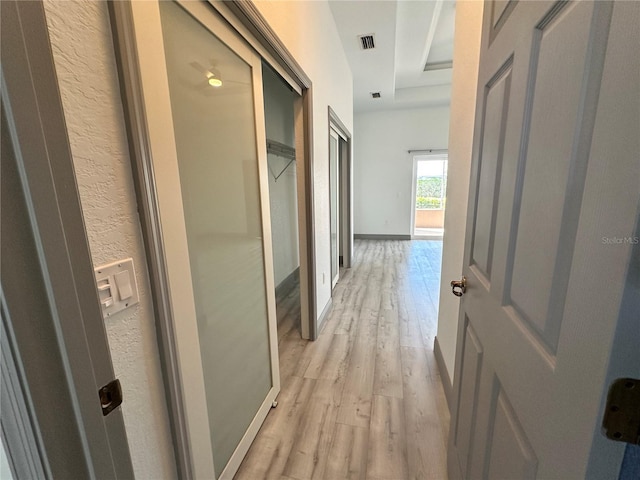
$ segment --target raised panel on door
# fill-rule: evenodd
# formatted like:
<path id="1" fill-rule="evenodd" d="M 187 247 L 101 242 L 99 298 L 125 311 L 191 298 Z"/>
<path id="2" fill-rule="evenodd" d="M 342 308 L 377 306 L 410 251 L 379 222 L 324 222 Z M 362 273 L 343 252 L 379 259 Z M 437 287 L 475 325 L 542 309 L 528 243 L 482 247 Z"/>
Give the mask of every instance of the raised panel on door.
<path id="1" fill-rule="evenodd" d="M 483 477 L 489 479 L 507 479 L 530 480 L 536 478 L 537 460 L 535 453 L 521 425 L 505 391 L 498 386 L 492 408 L 492 412 L 489 422 L 489 435 L 487 441 L 487 452 Z"/>
<path id="2" fill-rule="evenodd" d="M 492 0 L 489 5 L 491 28 L 490 30 L 491 40 L 495 38 L 518 2 L 518 0 Z"/>
<path id="3" fill-rule="evenodd" d="M 473 230 L 472 263 L 476 265 L 488 285 L 490 281 L 493 255 L 498 203 L 499 199 L 504 139 L 509 103 L 509 90 L 511 79 L 511 68 L 512 58 L 510 58 L 487 84 L 485 88 L 484 109 L 481 128 L 482 134 L 482 142 L 481 151 L 478 161 L 476 208 Z"/>
<path id="4" fill-rule="evenodd" d="M 514 250 L 508 266 L 508 299 L 528 327 L 538 333 L 551 351 L 555 352 L 561 326 L 562 302 L 566 291 L 567 257 L 571 255 L 575 231 L 570 225 L 577 222 L 578 211 L 568 202 L 571 197 L 580 194 L 583 187 L 575 171 L 588 159 L 577 157 L 576 138 L 582 126 L 594 112 L 586 108 L 591 98 L 584 94 L 585 70 L 590 63 L 589 39 L 595 2 L 577 2 L 572 4 L 558 4 L 545 15 L 531 33 L 533 37 L 529 61 L 531 68 L 526 94 L 528 100 L 523 125 L 520 167 L 521 176 L 515 202 L 520 206 L 513 218 L 515 234 L 511 240 Z"/>
<path id="5" fill-rule="evenodd" d="M 466 474 L 472 449 L 472 443 L 476 421 L 476 406 L 478 402 L 477 397 L 481 375 L 483 352 L 480 342 L 466 318 L 465 322 L 466 326 L 462 347 L 461 386 L 458 401 L 457 417 L 454 440 L 458 455 L 461 471 Z"/>
<path id="6" fill-rule="evenodd" d="M 463 477 L 471 479 L 506 480 L 516 479 L 523 480 L 536 478 L 538 459 L 528 435 L 522 425 L 509 397 L 489 359 L 485 358 L 478 373 L 474 405 L 475 415 L 470 450 L 467 455 L 468 461 L 466 468 L 462 469 Z"/>
<path id="7" fill-rule="evenodd" d="M 491 4 L 492 27 L 495 29 L 498 24 L 502 21 L 506 11 L 507 7 L 509 6 L 510 0 L 494 0 Z"/>

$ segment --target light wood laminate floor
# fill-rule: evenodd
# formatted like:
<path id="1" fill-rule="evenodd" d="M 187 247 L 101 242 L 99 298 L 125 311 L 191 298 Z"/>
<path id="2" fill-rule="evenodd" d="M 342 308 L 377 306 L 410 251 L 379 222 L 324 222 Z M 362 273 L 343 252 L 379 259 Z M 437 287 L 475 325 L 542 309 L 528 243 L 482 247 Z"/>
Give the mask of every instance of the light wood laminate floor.
<path id="1" fill-rule="evenodd" d="M 321 333 L 315 342 L 302 341 L 297 327 L 299 314 L 292 299 L 280 309 L 279 335 L 281 387 L 277 408 L 271 410 L 235 478 L 239 480 L 374 479 L 394 480 L 417 479 L 446 479 L 446 449 L 449 415 L 433 352 L 433 342 L 436 331 L 442 241 L 388 241 L 356 240 L 354 268 L 341 271 L 341 278 L 333 292 L 333 305 Z"/>

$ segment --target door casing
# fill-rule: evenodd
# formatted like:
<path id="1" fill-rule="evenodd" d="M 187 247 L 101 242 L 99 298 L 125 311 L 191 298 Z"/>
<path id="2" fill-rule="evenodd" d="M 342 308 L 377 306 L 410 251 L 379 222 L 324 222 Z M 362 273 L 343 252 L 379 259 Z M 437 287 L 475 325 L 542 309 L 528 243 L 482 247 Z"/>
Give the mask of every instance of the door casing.
<path id="1" fill-rule="evenodd" d="M 334 130 L 338 135 L 339 175 L 339 244 L 342 251 L 342 267 L 347 268 L 351 268 L 353 260 L 353 215 L 352 211 L 353 200 L 352 196 L 353 188 L 352 136 L 350 131 L 346 127 L 334 110 L 329 105 L 328 110 L 328 131 Z"/>
<path id="2" fill-rule="evenodd" d="M 414 151 L 409 151 L 409 154 L 412 160 L 413 167 L 412 182 L 412 199 L 411 222 L 410 232 L 412 239 L 415 237 L 415 218 L 416 210 L 417 188 L 417 177 L 418 159 L 419 156 L 424 156 L 433 157 L 424 160 L 439 160 L 443 159 L 448 160 L 448 151 L 446 150 L 437 151 L 440 153 L 429 153 L 433 151 L 424 151 L 425 153 L 421 154 Z"/>

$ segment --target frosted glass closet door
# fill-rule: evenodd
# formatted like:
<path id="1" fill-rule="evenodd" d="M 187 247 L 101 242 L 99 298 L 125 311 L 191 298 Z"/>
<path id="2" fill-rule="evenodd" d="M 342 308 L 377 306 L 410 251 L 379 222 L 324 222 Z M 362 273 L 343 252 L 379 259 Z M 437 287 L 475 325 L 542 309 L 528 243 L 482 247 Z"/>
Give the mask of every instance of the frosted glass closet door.
<path id="1" fill-rule="evenodd" d="M 160 2 L 160 13 L 176 150 L 199 344 L 203 375 L 214 464 L 217 474 L 224 470 L 264 402 L 273 386 L 265 262 L 264 246 L 254 84 L 256 72 L 254 68 L 175 2 Z"/>

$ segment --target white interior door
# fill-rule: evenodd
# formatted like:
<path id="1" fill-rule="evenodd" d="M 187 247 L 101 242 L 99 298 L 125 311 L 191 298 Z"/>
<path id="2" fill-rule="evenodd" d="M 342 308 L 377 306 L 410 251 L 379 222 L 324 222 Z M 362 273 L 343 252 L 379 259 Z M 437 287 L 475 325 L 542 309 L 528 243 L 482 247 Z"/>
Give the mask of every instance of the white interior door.
<path id="1" fill-rule="evenodd" d="M 134 25 L 166 261 L 175 334 L 194 478 L 232 478 L 279 391 L 279 377 L 264 116 L 260 57 L 204 2 L 132 2 Z"/>
<path id="2" fill-rule="evenodd" d="M 335 286 L 339 278 L 339 271 L 340 213 L 340 194 L 339 190 L 340 186 L 339 174 L 340 170 L 339 165 L 340 164 L 339 157 L 340 153 L 339 142 L 340 136 L 332 129 L 330 129 L 329 160 L 330 198 L 330 215 L 331 255 L 331 278 L 332 288 Z"/>
<path id="3" fill-rule="evenodd" d="M 485 7 L 476 116 L 472 176 L 463 274 L 467 280 L 467 291 L 461 300 L 448 461 L 450 478 L 531 479 L 572 479 L 597 477 L 593 471 L 607 472 L 606 478 L 616 478 L 622 444 L 608 452 L 596 446 L 601 440 L 602 402 L 608 365 L 615 354 L 611 349 L 630 263 L 639 202 L 640 166 L 638 151 L 640 68 L 638 59 L 640 4 L 636 2 L 493 2 Z"/>

